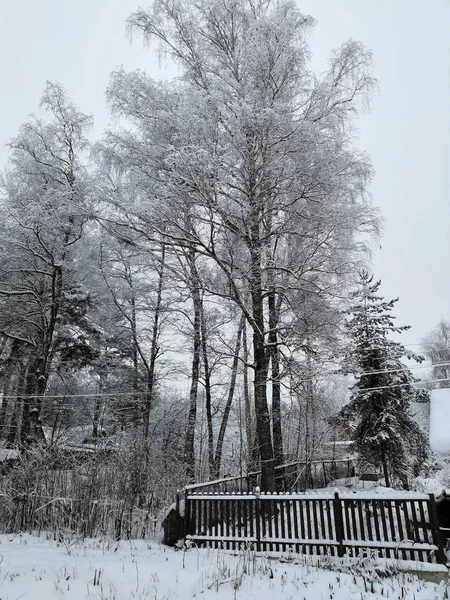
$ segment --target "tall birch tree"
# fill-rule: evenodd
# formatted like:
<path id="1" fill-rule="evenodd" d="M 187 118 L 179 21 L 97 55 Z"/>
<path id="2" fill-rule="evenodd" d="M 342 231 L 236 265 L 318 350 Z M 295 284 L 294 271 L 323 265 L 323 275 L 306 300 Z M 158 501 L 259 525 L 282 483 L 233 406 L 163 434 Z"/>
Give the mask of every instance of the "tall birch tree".
<path id="1" fill-rule="evenodd" d="M 361 244 L 360 232 L 371 231 L 377 222 L 365 196 L 372 169 L 366 156 L 352 147 L 353 119 L 375 83 L 370 73 L 371 55 L 360 43 L 348 42 L 332 54 L 327 72 L 319 79 L 308 70 L 309 51 L 305 40 L 314 21 L 303 15 L 292 1 L 203 0 L 193 3 L 182 0 L 155 0 L 150 10 L 138 10 L 129 20 L 130 29 L 142 32 L 146 39 L 160 41 L 161 50 L 178 63 L 182 76 L 170 86 L 156 83 L 143 73 L 114 73 L 108 94 L 114 111 L 135 123 L 132 131 L 117 132 L 108 138 L 110 151 L 120 155 L 121 166 L 127 168 L 134 183 L 135 199 L 129 209 L 133 215 L 145 215 L 159 236 L 163 231 L 168 245 L 192 249 L 210 266 L 202 285 L 209 293 L 232 299 L 238 305 L 252 331 L 253 391 L 263 489 L 273 490 L 275 460 L 281 461 L 283 451 L 279 423 L 279 350 L 295 304 L 290 302 L 291 289 L 331 295 L 342 288 L 342 282 L 354 270 Z M 268 385 L 272 378 L 272 422 L 269 408 Z"/>

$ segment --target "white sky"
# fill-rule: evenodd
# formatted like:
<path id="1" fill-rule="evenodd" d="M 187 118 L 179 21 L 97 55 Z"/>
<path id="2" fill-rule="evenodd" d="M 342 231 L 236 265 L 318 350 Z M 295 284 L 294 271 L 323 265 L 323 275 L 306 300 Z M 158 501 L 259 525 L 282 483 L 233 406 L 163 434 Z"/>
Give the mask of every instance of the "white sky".
<path id="1" fill-rule="evenodd" d="M 414 344 L 443 317 L 450 320 L 450 217 L 450 201 L 448 179 L 450 146 L 450 0 L 297 0 L 302 10 L 316 18 L 318 22 L 311 40 L 315 70 L 324 70 L 330 50 L 349 38 L 359 40 L 374 51 L 375 72 L 379 82 L 379 93 L 373 100 L 371 113 L 361 118 L 359 146 L 371 154 L 376 172 L 372 192 L 385 217 L 384 236 L 374 255 L 374 274 L 383 281 L 382 292 L 387 298 L 401 296 L 397 308 L 398 323 L 412 325 L 412 329 L 403 336 L 404 343 Z M 167 74 L 167 68 L 161 70 L 155 55 L 146 50 L 137 38 L 132 46 L 125 35 L 124 20 L 139 5 L 136 0 L 0 0 L 0 166 L 4 165 L 8 155 L 4 145 L 30 113 L 35 112 L 46 80 L 61 82 L 80 109 L 95 117 L 94 136 L 100 137 L 109 120 L 104 94 L 111 70 L 122 65 L 128 70 L 140 68 L 157 78 Z"/>

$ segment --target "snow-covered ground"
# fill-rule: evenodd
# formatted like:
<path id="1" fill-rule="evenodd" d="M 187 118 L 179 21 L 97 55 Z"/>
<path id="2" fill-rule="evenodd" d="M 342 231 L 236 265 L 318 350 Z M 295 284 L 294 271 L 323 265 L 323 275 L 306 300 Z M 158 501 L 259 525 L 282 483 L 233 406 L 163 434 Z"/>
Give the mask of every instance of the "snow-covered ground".
<path id="1" fill-rule="evenodd" d="M 258 557 L 250 551 L 242 551 L 237 557 L 223 551 L 190 548 L 186 551 L 164 547 L 155 541 L 112 542 L 96 540 L 69 540 L 54 541 L 51 536 L 37 536 L 23 535 L 0 535 L 0 600 L 54 600 L 64 598 L 68 600 L 179 600 L 195 598 L 222 600 L 266 600 L 274 598 L 278 600 L 385 600 L 445 600 L 450 598 L 450 590 L 447 583 L 438 584 L 424 581 L 410 574 L 402 573 L 387 577 L 375 573 L 373 558 L 352 567 L 352 572 L 342 563 L 339 573 L 333 559 L 326 559 L 328 569 L 319 569 L 306 559 L 290 558 L 290 562 Z"/>

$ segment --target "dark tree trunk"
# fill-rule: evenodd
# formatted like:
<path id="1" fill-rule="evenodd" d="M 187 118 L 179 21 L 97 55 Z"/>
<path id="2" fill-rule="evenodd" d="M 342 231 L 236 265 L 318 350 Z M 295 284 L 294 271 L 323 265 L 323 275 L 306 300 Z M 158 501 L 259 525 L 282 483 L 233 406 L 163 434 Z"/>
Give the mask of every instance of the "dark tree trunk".
<path id="1" fill-rule="evenodd" d="M 268 368 L 265 333 L 263 268 L 262 254 L 267 244 L 267 232 L 264 225 L 265 219 L 270 215 L 266 213 L 267 206 L 261 167 L 264 149 L 260 134 L 250 128 L 246 133 L 246 156 L 244 172 L 244 179 L 246 183 L 246 193 L 250 210 L 246 238 L 250 261 L 249 270 L 249 291 L 252 305 L 251 324 L 253 332 L 254 397 L 256 424 L 261 465 L 261 485 L 262 491 L 275 492 L 275 469 L 270 416 L 267 399 L 267 382 Z"/>
<path id="2" fill-rule="evenodd" d="M 95 398 L 94 405 L 93 421 L 92 426 L 92 437 L 95 443 L 98 439 L 100 431 L 100 422 L 102 406 L 102 395 L 103 391 L 106 387 L 106 368 L 99 374 L 99 381 L 98 394 Z"/>
<path id="3" fill-rule="evenodd" d="M 162 298 L 165 270 L 165 244 L 161 245 L 161 254 L 160 265 L 158 271 L 158 282 L 154 315 L 153 322 L 151 343 L 150 358 L 148 366 L 148 372 L 146 396 L 144 411 L 143 428 L 144 440 L 147 445 L 149 434 L 150 416 L 151 410 L 154 404 L 155 384 L 155 374 L 156 364 L 159 353 L 159 348 L 158 344 L 161 315 Z"/>
<path id="4" fill-rule="evenodd" d="M 137 324 L 136 301 L 134 293 L 132 289 L 131 300 L 131 315 L 130 324 L 132 336 L 131 345 L 131 355 L 133 367 L 133 388 L 134 396 L 131 404 L 132 416 L 132 420 L 136 425 L 141 423 L 141 417 L 145 407 L 141 405 L 139 394 L 139 363 L 137 341 Z M 121 411 L 121 417 L 122 427 L 125 427 L 126 418 Z"/>
<path id="5" fill-rule="evenodd" d="M 20 441 L 22 446 L 25 447 L 30 445 L 36 441 L 35 433 L 36 423 L 38 418 L 35 395 L 36 393 L 36 379 L 39 375 L 38 365 L 39 361 L 35 359 L 36 360 L 31 360 L 26 372 L 22 401 L 22 420 L 20 432 Z"/>
<path id="6" fill-rule="evenodd" d="M 6 381 L 4 382 L 2 398 L 2 403 L 0 409 L 0 439 L 7 438 L 7 425 L 10 400 L 9 396 L 11 395 L 14 388 L 13 383 L 13 375 L 14 374 L 10 373 Z"/>
<path id="7" fill-rule="evenodd" d="M 228 395 L 222 420 L 218 436 L 213 466 L 212 478 L 214 479 L 219 478 L 222 456 L 224 439 L 229 416 L 231 409 L 236 383 L 239 360 L 239 356 L 241 344 L 241 338 L 245 323 L 245 317 L 243 314 L 239 323 L 234 351 L 232 370 Z"/>
<path id="8" fill-rule="evenodd" d="M 388 463 L 385 451 L 386 450 L 382 447 L 381 451 L 382 457 L 382 462 L 383 472 L 385 480 L 385 484 L 387 488 L 390 488 L 391 486 L 390 476 L 389 472 Z"/>
<path id="9" fill-rule="evenodd" d="M 209 475 L 214 478 L 215 465 L 214 452 L 214 440 L 212 414 L 211 376 L 208 354 L 207 343 L 206 321 L 206 317 L 204 309 L 203 298 L 200 298 L 201 326 L 201 343 L 203 366 L 205 382 L 205 406 L 207 425 L 208 455 L 208 461 Z"/>
<path id="10" fill-rule="evenodd" d="M 200 284 L 195 262 L 195 253 L 193 249 L 190 249 L 187 254 L 188 263 L 190 271 L 191 281 L 190 288 L 193 305 L 194 315 L 193 348 L 191 372 L 191 382 L 189 398 L 189 406 L 188 419 L 185 438 L 184 455 L 184 460 L 186 467 L 186 475 L 189 482 L 195 480 L 195 448 L 194 448 L 197 407 L 198 386 L 200 370 L 201 336 L 201 307 Z"/>
<path id="11" fill-rule="evenodd" d="M 249 355 L 248 351 L 247 328 L 245 323 L 243 330 L 242 338 L 244 367 L 243 376 L 245 415 L 246 431 L 248 454 L 248 458 L 247 471 L 250 472 L 259 470 L 260 464 L 259 448 L 258 443 L 253 409 L 251 401 L 248 377 L 249 368 L 248 365 Z"/>
<path id="12" fill-rule="evenodd" d="M 254 428 L 249 389 L 248 374 L 248 352 L 247 329 L 246 323 L 244 323 L 242 334 L 243 356 L 244 365 L 243 368 L 243 387 L 244 399 L 245 421 L 247 444 L 248 460 L 250 461 L 254 444 Z M 252 470 L 249 465 L 247 470 Z"/>
<path id="13" fill-rule="evenodd" d="M 254 393 L 255 411 L 261 467 L 261 487 L 263 491 L 270 492 L 275 491 L 275 481 L 274 458 L 270 422 L 270 417 L 267 400 L 267 360 L 264 333 L 265 329 L 262 287 L 262 278 L 260 248 L 251 248 L 251 292 L 253 327 L 254 386 Z M 259 231 L 253 231 L 253 240 L 259 235 Z"/>
<path id="14" fill-rule="evenodd" d="M 42 337 L 39 353 L 28 369 L 26 389 L 23 405 L 23 424 L 21 437 L 22 441 L 26 438 L 28 445 L 39 442 L 44 443 L 45 439 L 41 423 L 41 411 L 43 398 L 46 390 L 54 353 L 54 342 L 55 332 L 60 310 L 63 288 L 63 274 L 61 266 L 54 266 L 51 283 L 51 303 L 48 316 L 43 314 L 41 319 Z"/>
<path id="15" fill-rule="evenodd" d="M 269 351 L 271 363 L 272 393 L 272 422 L 274 453 L 275 466 L 279 467 L 283 464 L 284 460 L 281 413 L 280 363 L 279 358 L 278 337 L 277 332 L 278 320 L 275 291 L 272 289 L 268 296 L 269 320 Z M 277 491 L 284 490 L 284 474 L 279 468 L 277 471 Z"/>
<path id="16" fill-rule="evenodd" d="M 10 396 L 14 396 L 14 392 L 17 387 L 20 367 L 19 356 L 20 348 L 20 344 L 17 340 L 13 340 L 11 345 L 9 357 L 6 359 L 4 367 L 4 379 L 2 401 L 0 409 L 0 439 L 7 438 L 8 431 L 7 424 L 10 404 L 12 404 Z"/>
<path id="17" fill-rule="evenodd" d="M 20 444 L 23 409 L 23 400 L 22 396 L 24 389 L 26 380 L 27 364 L 25 360 L 21 360 L 19 367 L 18 378 L 16 390 L 17 392 L 17 396 L 14 403 L 14 406 L 10 422 L 7 439 L 7 447 L 12 448 L 19 442 Z"/>

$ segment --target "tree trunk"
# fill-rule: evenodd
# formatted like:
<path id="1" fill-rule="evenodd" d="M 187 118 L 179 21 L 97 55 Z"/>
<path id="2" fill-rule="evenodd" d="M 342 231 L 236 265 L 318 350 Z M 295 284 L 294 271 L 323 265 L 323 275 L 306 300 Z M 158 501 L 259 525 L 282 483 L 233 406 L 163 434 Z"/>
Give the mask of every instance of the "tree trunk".
<path id="1" fill-rule="evenodd" d="M 39 377 L 39 359 L 30 360 L 26 373 L 22 402 L 22 420 L 20 432 L 20 440 L 23 447 L 29 446 L 36 441 L 36 428 L 38 416 L 38 409 L 36 405 L 36 378 Z"/>
<path id="2" fill-rule="evenodd" d="M 0 409 L 0 439 L 6 438 L 8 416 L 8 412 L 10 401 L 9 395 L 13 394 L 12 393 L 13 387 L 13 374 L 11 373 L 8 377 L 6 381 L 4 382 L 2 398 L 2 403 Z"/>
<path id="3" fill-rule="evenodd" d="M 161 254 L 160 265 L 158 271 L 158 282 L 152 332 L 150 359 L 148 367 L 148 372 L 146 396 L 144 411 L 143 435 L 145 444 L 147 444 L 149 435 L 150 413 L 154 403 L 155 385 L 155 373 L 156 363 L 159 352 L 158 342 L 161 313 L 162 297 L 165 269 L 165 244 L 161 245 Z"/>
<path id="4" fill-rule="evenodd" d="M 213 466 L 212 478 L 214 479 L 219 478 L 223 450 L 223 446 L 226 429 L 234 395 L 238 368 L 242 333 L 245 325 L 245 317 L 243 314 L 240 320 L 236 337 L 230 383 L 227 400 L 218 436 Z"/>
<path id="5" fill-rule="evenodd" d="M 275 292 L 272 288 L 268 296 L 269 320 L 269 342 L 271 365 L 272 391 L 272 422 L 274 453 L 275 466 L 280 467 L 284 461 L 284 456 L 282 432 L 281 411 L 280 367 L 277 328 L 278 324 L 278 318 L 276 306 L 276 297 Z M 285 488 L 284 475 L 280 468 L 277 473 L 277 491 L 281 491 Z"/>
<path id="6" fill-rule="evenodd" d="M 245 323 L 242 334 L 243 354 L 244 365 L 243 376 L 245 415 L 246 431 L 248 454 L 247 472 L 257 471 L 260 466 L 259 448 L 255 426 L 255 419 L 251 401 L 248 377 L 248 373 L 249 369 L 248 364 L 249 356 L 247 334 L 247 327 Z"/>
<path id="7" fill-rule="evenodd" d="M 94 409 L 92 427 L 92 437 L 95 444 L 99 436 L 99 426 L 100 422 L 101 410 L 102 397 L 101 395 L 104 388 L 104 383 L 103 385 L 104 378 L 104 374 L 100 374 L 100 379 L 98 391 L 100 392 L 95 396 L 94 405 Z"/>
<path id="8" fill-rule="evenodd" d="M 191 382 L 189 398 L 189 408 L 188 419 L 185 438 L 184 459 L 188 481 L 193 481 L 195 478 L 195 450 L 194 445 L 197 408 L 197 401 L 200 366 L 201 340 L 201 307 L 200 286 L 199 279 L 195 263 L 195 253 L 193 249 L 189 249 L 187 256 L 191 279 L 190 288 L 193 303 L 194 315 L 193 350 L 191 372 Z"/>
<path id="9" fill-rule="evenodd" d="M 205 382 L 205 405 L 207 425 L 208 455 L 208 462 L 209 476 L 214 478 L 215 465 L 214 450 L 214 440 L 212 416 L 211 376 L 209 364 L 207 345 L 206 320 L 203 301 L 203 297 L 200 298 L 201 326 L 201 343 L 203 366 Z"/>
<path id="10" fill-rule="evenodd" d="M 45 443 L 45 437 L 43 432 L 40 418 L 43 399 L 46 389 L 54 353 L 53 349 L 54 337 L 60 309 L 63 287 L 63 275 L 61 266 L 54 266 L 52 275 L 51 286 L 52 293 L 49 318 L 43 313 L 42 318 L 42 337 L 39 355 L 32 364 L 27 375 L 26 394 L 23 405 L 23 425 L 26 431 L 22 433 L 22 441 L 25 434 L 28 445 L 38 442 Z"/>
<path id="11" fill-rule="evenodd" d="M 132 417 L 132 421 L 136 426 L 141 423 L 141 414 L 138 412 L 144 412 L 144 406 L 141 405 L 139 394 L 139 365 L 137 341 L 137 324 L 136 301 L 134 291 L 132 288 L 131 299 L 131 311 L 130 326 L 132 334 L 131 347 L 131 355 L 133 367 L 133 390 L 134 394 L 131 405 Z M 124 417 L 122 411 L 121 416 L 122 429 L 125 427 L 126 417 Z"/>
<path id="12" fill-rule="evenodd" d="M 244 399 L 245 421 L 247 444 L 248 460 L 250 461 L 252 454 L 252 450 L 254 445 L 253 418 L 251 407 L 250 395 L 248 377 L 248 352 L 247 329 L 246 323 L 244 323 L 242 334 L 243 356 L 244 365 L 243 368 L 243 387 Z M 248 470 L 252 470 L 249 465 L 248 466 Z"/>
<path id="13" fill-rule="evenodd" d="M 254 386 L 254 394 L 255 410 L 261 467 L 261 490 L 268 492 L 275 492 L 275 481 L 274 460 L 270 422 L 270 417 L 267 400 L 267 361 L 264 334 L 264 313 L 262 287 L 262 278 L 260 248 L 254 246 L 251 250 L 251 292 L 253 327 Z M 259 229 L 254 226 L 253 239 L 259 236 Z"/>
<path id="14" fill-rule="evenodd" d="M 4 366 L 4 379 L 2 399 L 2 403 L 0 409 L 0 439 L 7 439 L 7 425 L 9 409 L 10 404 L 12 404 L 10 396 L 14 396 L 14 391 L 17 385 L 18 372 L 17 374 L 19 360 L 18 357 L 20 350 L 20 344 L 17 340 L 13 340 L 10 350 L 10 355 L 6 360 Z"/>
<path id="15" fill-rule="evenodd" d="M 23 409 L 23 401 L 22 396 L 25 384 L 27 367 L 25 359 L 20 362 L 16 386 L 17 396 L 15 400 L 7 437 L 7 442 L 6 444 L 8 448 L 13 448 L 21 440 L 21 432 Z"/>
<path id="16" fill-rule="evenodd" d="M 383 472 L 385 480 L 385 484 L 387 488 L 391 488 L 391 484 L 389 472 L 388 463 L 385 451 L 383 447 L 382 447 L 381 451 L 382 457 L 382 462 Z"/>
<path id="17" fill-rule="evenodd" d="M 305 421 L 305 479 L 307 487 L 313 487 L 312 470 L 312 465 L 315 443 L 314 437 L 315 419 L 315 408 L 314 393 L 311 358 L 307 352 L 306 357 L 306 371 L 307 375 L 306 388 Z"/>

